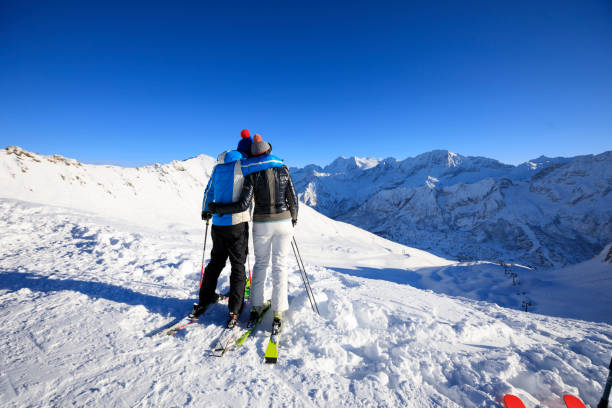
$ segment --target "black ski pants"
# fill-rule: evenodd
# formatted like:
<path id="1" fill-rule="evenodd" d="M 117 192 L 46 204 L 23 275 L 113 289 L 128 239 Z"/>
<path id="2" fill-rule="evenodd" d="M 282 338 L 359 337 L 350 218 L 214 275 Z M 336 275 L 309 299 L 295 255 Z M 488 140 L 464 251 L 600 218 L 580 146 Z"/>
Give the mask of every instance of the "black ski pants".
<path id="1" fill-rule="evenodd" d="M 248 242 L 249 232 L 248 223 L 244 222 L 236 225 L 228 226 L 219 226 L 213 225 L 211 229 L 211 235 L 213 243 L 213 247 L 211 253 L 211 259 L 204 272 L 203 284 L 200 289 L 199 298 L 200 304 L 205 304 L 210 302 L 214 297 L 218 279 L 221 272 L 225 266 L 228 257 L 231 265 L 229 305 L 229 312 L 239 314 L 243 306 L 246 281 L 245 269 L 244 265 L 248 254 Z"/>

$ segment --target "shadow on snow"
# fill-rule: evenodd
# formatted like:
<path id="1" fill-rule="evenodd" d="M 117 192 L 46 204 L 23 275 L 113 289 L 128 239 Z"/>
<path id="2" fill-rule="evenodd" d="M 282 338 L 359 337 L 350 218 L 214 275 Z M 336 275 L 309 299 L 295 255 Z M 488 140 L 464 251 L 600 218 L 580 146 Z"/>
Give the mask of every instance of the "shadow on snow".
<path id="1" fill-rule="evenodd" d="M 328 269 L 347 275 L 355 277 L 387 281 L 396 283 L 409 285 L 418 289 L 426 289 L 421 282 L 421 276 L 419 273 L 403 269 L 395 269 L 387 268 L 383 269 L 366 267 L 359 267 L 352 269 L 333 267 L 328 267 Z"/>
<path id="2" fill-rule="evenodd" d="M 101 282 L 74 280 L 76 279 L 57 279 L 35 274 L 30 272 L 0 271 L 0 290 L 16 291 L 26 288 L 36 292 L 49 293 L 63 291 L 79 292 L 93 298 L 99 298 L 134 306 L 142 305 L 152 312 L 164 315 L 178 316 L 184 314 L 186 310 L 191 310 L 193 300 L 161 297 L 139 293 L 123 287 Z"/>

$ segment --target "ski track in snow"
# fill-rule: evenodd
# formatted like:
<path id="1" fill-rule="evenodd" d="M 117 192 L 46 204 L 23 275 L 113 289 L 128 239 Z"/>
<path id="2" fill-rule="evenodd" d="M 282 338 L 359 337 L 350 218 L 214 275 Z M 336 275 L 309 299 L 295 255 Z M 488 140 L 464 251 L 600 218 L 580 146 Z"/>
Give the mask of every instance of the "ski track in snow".
<path id="1" fill-rule="evenodd" d="M 454 264 L 422 269 L 419 280 L 409 273 L 404 282 L 393 269 L 374 278 L 376 260 L 360 259 L 354 247 L 347 247 L 342 239 L 334 236 L 332 255 L 322 256 L 319 263 L 311 241 L 300 246 L 322 317 L 313 314 L 294 260 L 290 261 L 290 309 L 281 339 L 279 363 L 273 366 L 262 363 L 271 321 L 270 313 L 242 348 L 217 358 L 207 356 L 228 311 L 223 304 L 213 305 L 197 324 L 171 338 L 146 334 L 189 311 L 198 289 L 202 236 L 195 231 L 157 231 L 109 221 L 82 212 L 0 198 L 0 404 L 9 407 L 34 406 L 118 406 L 313 407 L 370 406 L 399 407 L 498 407 L 505 392 L 517 393 L 528 406 L 562 407 L 562 394 L 573 393 L 592 405 L 599 399 L 612 345 L 612 325 L 526 313 L 485 302 L 477 293 L 474 301 L 464 297 L 477 288 L 459 287 L 456 293 L 439 294 L 404 284 L 411 283 L 430 288 L 452 274 L 456 282 L 468 266 Z M 223 291 L 229 287 L 228 268 L 222 274 L 218 286 Z M 482 265 L 495 273 L 494 265 Z"/>

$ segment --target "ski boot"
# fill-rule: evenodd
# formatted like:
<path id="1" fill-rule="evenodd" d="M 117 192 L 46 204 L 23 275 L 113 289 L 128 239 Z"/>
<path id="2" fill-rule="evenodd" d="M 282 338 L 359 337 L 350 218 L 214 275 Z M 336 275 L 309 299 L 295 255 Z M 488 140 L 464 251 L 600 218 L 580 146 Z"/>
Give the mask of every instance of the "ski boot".
<path id="1" fill-rule="evenodd" d="M 274 312 L 274 316 L 272 328 L 272 335 L 278 335 L 282 330 L 282 319 L 283 317 L 282 312 Z"/>
<path id="2" fill-rule="evenodd" d="M 196 318 L 203 314 L 206 310 L 212 303 L 216 303 L 221 297 L 221 295 L 217 293 L 216 292 L 212 299 L 207 302 L 195 303 L 194 304 L 192 312 L 189 315 L 190 318 Z"/>
<path id="3" fill-rule="evenodd" d="M 197 304 L 199 303 L 194 303 L 193 305 L 193 309 L 189 315 L 190 318 L 197 318 L 202 314 L 203 314 L 207 307 L 207 306 Z"/>
<path id="4" fill-rule="evenodd" d="M 256 323 L 260 318 L 267 310 L 270 306 L 272 302 L 268 301 L 263 305 L 261 306 L 254 306 L 251 308 L 249 320 L 249 325 Z"/>
<path id="5" fill-rule="evenodd" d="M 236 325 L 238 322 L 238 314 L 232 313 L 230 313 L 229 316 L 226 326 L 227 329 L 233 329 Z"/>

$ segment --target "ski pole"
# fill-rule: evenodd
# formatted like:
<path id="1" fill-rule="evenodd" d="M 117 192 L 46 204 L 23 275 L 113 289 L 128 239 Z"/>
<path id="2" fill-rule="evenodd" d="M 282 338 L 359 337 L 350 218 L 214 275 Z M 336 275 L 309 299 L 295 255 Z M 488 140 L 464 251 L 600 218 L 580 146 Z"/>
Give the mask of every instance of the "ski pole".
<path id="1" fill-rule="evenodd" d="M 247 252 L 248 271 L 249 275 L 249 281 L 251 284 L 252 286 L 252 280 L 251 269 L 250 260 Z"/>
<path id="2" fill-rule="evenodd" d="M 296 261 L 298 261 L 298 265 L 300 268 L 302 274 L 303 271 L 303 281 L 305 277 L 304 283 L 308 294 L 309 295 L 309 299 L 312 298 L 311 303 L 312 308 L 313 306 L 313 311 L 316 311 L 320 315 L 319 309 L 314 296 L 307 273 L 306 272 L 305 267 L 295 238 L 294 236 L 292 244 L 294 247 L 294 253 L 296 256 Z M 299 261 L 297 260 L 299 256 Z M 301 267 L 300 265 L 301 262 Z"/>
<path id="3" fill-rule="evenodd" d="M 245 297 L 246 301 L 250 303 L 252 285 L 252 281 L 251 268 L 248 250 L 248 242 L 247 244 L 247 254 L 248 270 L 248 274 L 246 277 L 247 283 L 246 281 L 245 290 Z"/>
<path id="4" fill-rule="evenodd" d="M 313 303 L 310 291 L 304 278 L 304 274 L 302 268 L 302 267 L 298 259 L 297 253 L 293 241 L 291 244 L 294 254 L 296 258 L 296 263 L 298 264 L 298 268 L 300 272 L 300 275 L 304 285 L 309 301 L 314 312 L 315 311 L 316 311 L 314 306 Z"/>
<path id="5" fill-rule="evenodd" d="M 303 266 L 303 262 L 299 253 L 299 249 L 295 240 L 292 240 L 292 248 L 294 252 L 302 280 L 310 302 L 314 312 L 316 311 L 313 302 L 314 296 L 312 292 L 312 289 L 307 279 L 307 275 L 305 273 L 305 267 Z"/>
<path id="6" fill-rule="evenodd" d="M 209 219 L 207 219 L 206 222 L 203 251 L 202 260 L 201 274 L 200 279 L 200 289 L 202 286 L 204 269 L 205 255 L 206 242 L 208 233 L 209 222 Z"/>
<path id="7" fill-rule="evenodd" d="M 305 266 L 298 247 L 294 237 L 293 236 L 293 240 L 301 263 L 303 272 L 305 277 L 308 284 L 308 287 L 312 296 L 315 306 L 317 306 L 317 313 L 320 314 L 314 296 L 307 273 L 306 274 Z"/>
<path id="8" fill-rule="evenodd" d="M 608 404 L 611 388 L 612 390 L 612 358 L 610 364 L 609 369 L 609 373 L 603 395 L 598 405 L 597 404 L 597 408 L 608 408 Z"/>

